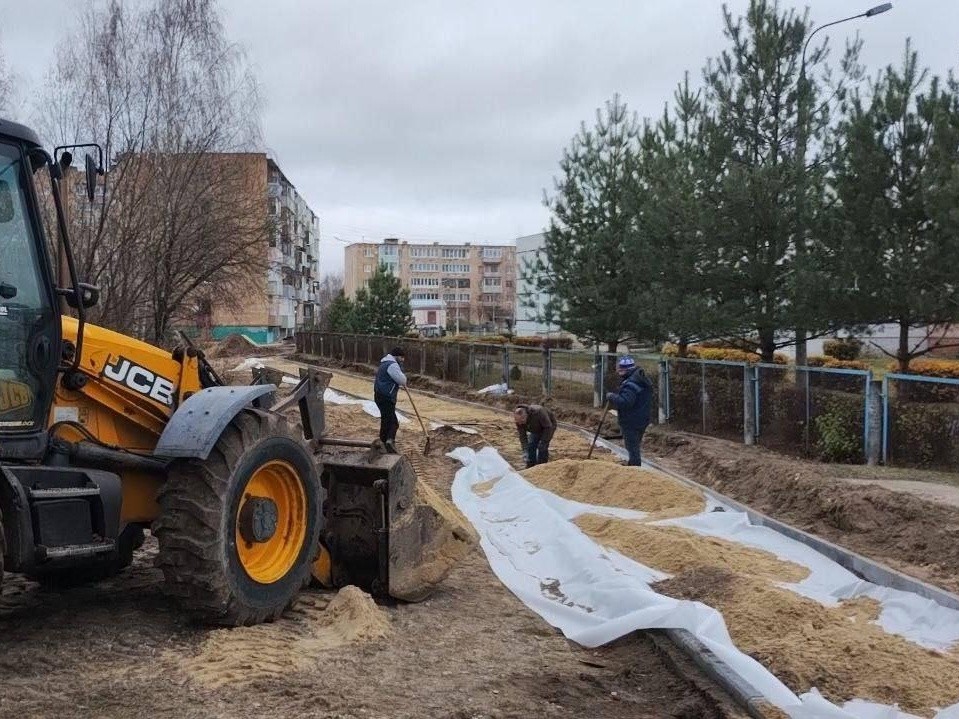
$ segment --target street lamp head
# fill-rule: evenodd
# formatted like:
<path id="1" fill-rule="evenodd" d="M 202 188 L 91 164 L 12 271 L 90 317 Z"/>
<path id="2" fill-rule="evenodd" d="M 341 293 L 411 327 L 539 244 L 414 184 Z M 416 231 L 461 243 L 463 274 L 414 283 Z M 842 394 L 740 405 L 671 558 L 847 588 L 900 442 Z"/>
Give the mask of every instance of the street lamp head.
<path id="1" fill-rule="evenodd" d="M 893 6 L 892 3 L 883 3 L 867 10 L 864 14 L 867 18 L 884 13 L 892 9 Z"/>

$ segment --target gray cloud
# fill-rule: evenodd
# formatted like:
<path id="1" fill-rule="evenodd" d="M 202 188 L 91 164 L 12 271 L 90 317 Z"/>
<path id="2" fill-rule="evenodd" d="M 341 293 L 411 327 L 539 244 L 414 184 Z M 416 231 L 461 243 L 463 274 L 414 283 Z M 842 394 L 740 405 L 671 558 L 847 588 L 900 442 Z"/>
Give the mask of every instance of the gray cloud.
<path id="1" fill-rule="evenodd" d="M 547 218 L 541 202 L 543 188 L 550 188 L 562 150 L 582 120 L 590 121 L 596 108 L 617 91 L 640 115 L 657 115 L 686 69 L 696 78 L 706 58 L 722 50 L 720 3 L 703 0 L 600 0 L 592 3 L 555 0 L 384 3 L 233 0 L 223 3 L 226 27 L 232 38 L 246 46 L 264 90 L 266 142 L 294 183 L 321 217 L 326 269 L 342 267 L 341 244 L 332 237 L 355 240 L 393 235 L 422 240 L 503 241 L 541 229 Z M 953 28 L 959 26 L 959 4 L 948 0 L 899 0 L 893 12 L 843 28 L 832 37 L 834 44 L 858 30 L 865 41 L 863 60 L 871 69 L 899 61 L 906 36 L 912 36 L 923 61 L 940 74 L 959 64 Z M 26 83 L 38 81 L 52 58 L 51 39 L 68 32 L 71 0 L 46 0 L 48 20 L 36 23 L 36 9 L 13 0 L 0 0 L 0 39 L 10 62 Z M 812 18 L 820 23 L 863 11 L 872 0 L 814 0 Z M 734 0 L 729 6 L 740 12 L 747 0 Z"/>

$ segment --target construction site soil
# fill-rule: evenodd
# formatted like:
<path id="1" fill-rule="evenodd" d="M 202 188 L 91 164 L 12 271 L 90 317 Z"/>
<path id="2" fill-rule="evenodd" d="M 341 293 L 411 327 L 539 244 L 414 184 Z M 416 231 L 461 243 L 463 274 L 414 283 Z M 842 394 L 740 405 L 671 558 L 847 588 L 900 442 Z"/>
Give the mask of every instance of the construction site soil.
<path id="1" fill-rule="evenodd" d="M 838 704 L 856 698 L 898 705 L 920 716 L 932 716 L 936 708 L 959 702 L 959 651 L 934 652 L 883 630 L 876 622 L 881 607 L 872 599 L 859 598 L 829 608 L 778 585 L 804 580 L 809 571 L 769 553 L 674 527 L 653 525 L 652 520 L 690 515 L 703 510 L 703 498 L 695 491 L 657 473 L 610 465 L 608 453 L 598 461 L 582 461 L 583 437 L 561 430 L 557 435 L 554 462 L 522 472 L 530 482 L 572 500 L 626 508 L 649 513 L 643 520 L 627 520 L 585 513 L 575 523 L 598 542 L 672 576 L 657 586 L 665 594 L 707 603 L 722 612 L 735 642 L 797 692 L 815 687 Z M 781 459 L 754 447 L 724 454 L 731 444 L 705 438 L 654 432 L 649 442 L 662 463 L 759 509 L 918 575 L 954 587 L 955 546 L 945 541 L 959 529 L 954 508 L 877 487 L 852 485 L 817 473 L 820 466 Z M 368 393 L 368 381 L 337 374 L 332 386 L 356 394 Z M 432 418 L 442 411 L 459 415 L 460 410 L 435 398 L 416 399 Z M 479 486 L 474 491 L 487 494 L 493 487 Z"/>
<path id="2" fill-rule="evenodd" d="M 941 476 L 931 472 L 880 467 L 854 467 L 816 463 L 778 454 L 769 450 L 653 426 L 644 437 L 644 450 L 658 465 L 681 474 L 764 513 L 910 575 L 954 592 L 959 592 L 959 507 L 956 502 L 936 497 L 952 486 L 941 484 Z M 602 411 L 569 406 L 540 397 L 493 397 L 478 394 L 463 385 L 415 376 L 410 383 L 422 389 L 506 409 L 521 401 L 547 401 L 560 420 L 584 427 L 596 427 Z M 615 420 L 608 420 L 602 435 L 616 434 Z M 364 365 L 348 365 L 351 371 L 368 374 L 372 369 Z M 313 359 L 333 368 L 337 363 Z M 895 480 L 896 490 L 887 488 L 889 480 Z M 855 481 L 847 480 L 855 469 Z"/>
<path id="3" fill-rule="evenodd" d="M 17 575 L 7 575 L 0 591 L 0 717 L 173 717 L 180 719 L 260 716 L 347 719 L 435 717 L 458 719 L 544 716 L 629 718 L 678 717 L 693 719 L 744 716 L 683 656 L 651 635 L 634 634 L 596 651 L 575 647 L 529 610 L 496 580 L 479 548 L 472 548 L 431 598 L 420 604 L 377 605 L 359 590 L 306 591 L 280 621 L 251 628 L 213 629 L 193 625 L 163 593 L 161 572 L 155 568 L 156 542 L 150 537 L 129 568 L 116 577 L 92 586 L 57 592 L 45 590 Z M 444 431 L 434 432 L 432 455 L 422 456 L 422 436 L 408 424 L 400 432 L 399 448 L 411 458 L 420 480 L 447 499 L 457 464 L 443 454 L 456 445 L 493 443 L 513 463 L 521 460 L 514 431 L 492 412 L 479 437 Z M 371 438 L 378 424 L 357 406 L 329 407 L 327 426 L 339 436 Z M 575 434 L 560 433 L 555 449 L 565 457 L 585 456 L 588 444 Z M 218 360 L 218 370 L 235 366 L 243 357 Z"/>

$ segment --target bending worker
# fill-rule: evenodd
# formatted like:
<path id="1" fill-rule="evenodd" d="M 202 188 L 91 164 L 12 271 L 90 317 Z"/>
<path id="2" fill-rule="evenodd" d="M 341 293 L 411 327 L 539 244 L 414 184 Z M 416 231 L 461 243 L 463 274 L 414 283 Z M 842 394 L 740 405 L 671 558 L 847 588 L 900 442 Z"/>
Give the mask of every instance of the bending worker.
<path id="1" fill-rule="evenodd" d="M 396 412 L 396 405 L 399 388 L 407 386 L 407 379 L 401 368 L 400 362 L 404 359 L 404 350 L 400 347 L 395 347 L 390 352 L 382 358 L 374 378 L 374 401 L 380 413 L 380 427 L 379 438 L 384 444 L 388 452 L 396 454 L 395 439 L 399 424 Z"/>
<path id="2" fill-rule="evenodd" d="M 557 427 L 556 418 L 552 411 L 545 407 L 535 404 L 517 406 L 514 411 L 514 419 L 526 461 L 526 468 L 547 462 L 549 458 L 549 446 Z"/>
<path id="3" fill-rule="evenodd" d="M 641 466 L 641 443 L 643 435 L 650 421 L 650 416 L 652 397 L 652 384 L 641 368 L 637 366 L 633 358 L 629 356 L 622 356 L 617 363 L 617 373 L 621 381 L 618 393 L 607 393 L 607 402 L 617 410 L 618 420 L 629 456 L 627 464 L 631 466 Z"/>

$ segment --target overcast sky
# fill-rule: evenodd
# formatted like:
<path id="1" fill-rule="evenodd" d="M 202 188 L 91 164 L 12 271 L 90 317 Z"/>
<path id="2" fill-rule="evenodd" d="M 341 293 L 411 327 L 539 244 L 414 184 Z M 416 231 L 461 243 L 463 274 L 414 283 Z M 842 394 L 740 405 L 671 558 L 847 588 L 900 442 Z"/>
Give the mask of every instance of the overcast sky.
<path id="1" fill-rule="evenodd" d="M 705 60 L 724 48 L 720 4 L 711 0 L 520 0 L 371 2 L 307 0 L 223 0 L 222 5 L 230 38 L 244 45 L 259 77 L 265 101 L 264 126 L 267 146 L 321 220 L 323 272 L 341 270 L 343 242 L 397 236 L 408 240 L 502 242 L 541 230 L 548 219 L 541 202 L 544 188 L 550 188 L 562 151 L 582 120 L 592 120 L 596 108 L 617 91 L 641 115 L 657 115 L 686 69 L 696 78 Z M 865 42 L 863 61 L 872 69 L 900 61 L 906 37 L 911 36 L 923 62 L 940 74 L 959 66 L 959 0 L 898 0 L 890 13 L 844 25 L 831 37 L 834 42 L 858 30 Z M 40 81 L 52 58 L 53 42 L 67 32 L 76 0 L 0 0 L 0 39 L 9 64 L 20 77 L 23 113 L 32 113 L 30 86 Z M 816 24 L 862 12 L 872 0 L 813 0 L 808 3 Z M 728 3 L 737 13 L 747 6 L 746 0 Z"/>

